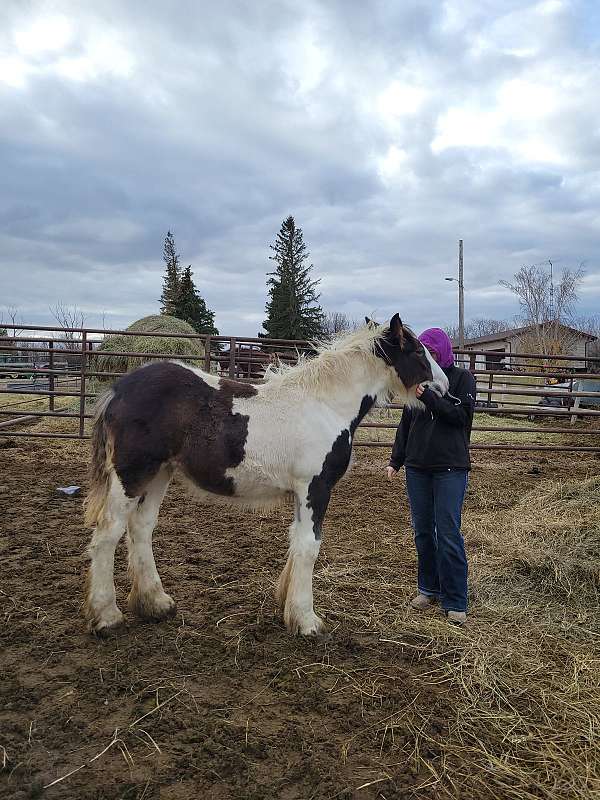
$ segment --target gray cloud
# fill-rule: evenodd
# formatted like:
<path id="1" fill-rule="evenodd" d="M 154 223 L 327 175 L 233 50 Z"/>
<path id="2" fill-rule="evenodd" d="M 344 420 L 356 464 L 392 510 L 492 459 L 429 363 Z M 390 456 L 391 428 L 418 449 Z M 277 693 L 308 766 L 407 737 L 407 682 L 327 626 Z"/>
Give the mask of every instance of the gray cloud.
<path id="1" fill-rule="evenodd" d="M 442 278 L 455 270 L 457 238 L 464 238 L 468 316 L 512 317 L 518 305 L 497 283 L 525 264 L 552 258 L 559 267 L 586 261 L 588 273 L 580 311 L 590 315 L 600 307 L 598 114 L 594 87 L 599 58 L 589 22 L 600 28 L 592 6 L 548 0 L 536 3 L 450 0 L 446 2 L 349 2 L 177 4 L 104 1 L 88 6 L 66 1 L 5 4 L 0 29 L 0 164 L 4 190 L 0 199 L 0 305 L 17 304 L 23 317 L 39 324 L 49 321 L 48 307 L 60 301 L 83 308 L 88 322 L 120 326 L 157 309 L 162 277 L 162 238 L 172 228 L 183 263 L 192 263 L 198 285 L 225 333 L 255 334 L 263 317 L 269 249 L 283 218 L 292 212 L 303 229 L 321 285 L 323 306 L 359 317 L 375 311 L 382 319 L 398 309 L 417 328 L 455 318 L 456 290 Z"/>

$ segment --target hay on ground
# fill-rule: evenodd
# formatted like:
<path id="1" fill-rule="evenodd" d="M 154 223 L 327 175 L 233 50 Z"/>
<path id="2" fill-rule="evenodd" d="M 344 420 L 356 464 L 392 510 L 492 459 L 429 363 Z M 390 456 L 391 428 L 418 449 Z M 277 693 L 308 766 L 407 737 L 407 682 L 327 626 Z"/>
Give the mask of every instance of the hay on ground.
<path id="1" fill-rule="evenodd" d="M 371 554 L 375 568 L 371 571 L 363 553 L 348 553 L 347 568 L 356 563 L 356 574 L 345 585 L 337 575 L 331 602 L 352 610 L 353 619 L 381 629 L 386 639 L 413 649 L 416 657 L 431 665 L 420 679 L 431 684 L 452 703 L 456 714 L 446 737 L 443 764 L 428 764 L 439 797 L 485 796 L 493 800 L 589 800 L 600 795 L 600 770 L 597 747 L 600 713 L 598 566 L 600 559 L 600 478 L 544 483 L 515 501 L 516 481 L 509 492 L 507 482 L 494 476 L 495 468 L 488 468 L 486 482 L 476 473 L 463 520 L 467 543 L 478 545 L 470 554 L 472 601 L 469 623 L 464 629 L 449 627 L 435 608 L 429 613 L 414 614 L 409 608 L 393 622 L 399 594 L 410 596 L 411 587 L 405 587 L 397 564 L 388 564 L 389 554 L 398 548 L 398 533 L 391 531 Z M 403 722 L 414 727 L 414 745 L 423 751 L 432 743 L 422 736 L 428 711 L 415 708 L 415 718 L 404 715 Z"/>
<path id="2" fill-rule="evenodd" d="M 588 606 L 597 606 L 600 602 L 600 475 L 581 481 L 550 481 L 526 494 L 513 508 L 507 521 L 506 537 L 500 557 L 492 567 L 492 573 L 487 576 L 490 587 L 499 582 L 507 582 L 509 594 L 539 595 L 547 603 L 571 603 Z"/>

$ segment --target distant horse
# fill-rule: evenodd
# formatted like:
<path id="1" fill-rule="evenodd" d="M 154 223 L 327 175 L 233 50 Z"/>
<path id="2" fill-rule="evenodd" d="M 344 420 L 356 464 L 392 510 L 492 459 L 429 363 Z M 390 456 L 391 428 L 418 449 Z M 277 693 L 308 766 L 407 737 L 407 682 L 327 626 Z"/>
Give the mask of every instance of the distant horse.
<path id="1" fill-rule="evenodd" d="M 268 351 L 256 345 L 235 344 L 233 354 L 233 370 L 231 370 L 231 350 L 220 351 L 216 359 L 220 375 L 228 374 L 231 378 L 247 378 L 255 380 L 259 380 L 263 378 L 266 370 L 271 366 L 283 363 L 292 364 L 297 361 L 298 353 L 293 351 L 284 351 L 280 352 Z"/>
<path id="2" fill-rule="evenodd" d="M 144 618 L 158 620 L 174 615 L 177 606 L 164 590 L 153 557 L 152 536 L 163 497 L 174 473 L 179 471 L 200 499 L 245 508 L 273 506 L 292 496 L 295 500 L 295 516 L 289 530 L 290 543 L 287 561 L 277 583 L 276 597 L 289 632 L 307 635 L 320 632 L 324 623 L 313 611 L 312 576 L 320 548 L 321 530 L 332 489 L 348 468 L 355 429 L 377 400 L 399 395 L 408 403 L 421 405 L 414 392 L 419 383 L 428 382 L 434 390 L 443 395 L 449 387 L 444 373 L 396 313 L 387 328 L 373 323 L 320 347 L 316 356 L 290 367 L 282 366 L 268 373 L 266 382 L 256 386 L 224 379 L 178 362 L 152 362 L 122 377 L 98 404 L 93 428 L 91 486 L 86 501 L 86 524 L 95 528 L 88 551 L 90 564 L 85 609 L 91 632 L 104 637 L 124 620 L 117 606 L 113 579 L 115 547 L 126 529 L 132 585 L 128 600 L 129 610 Z"/>

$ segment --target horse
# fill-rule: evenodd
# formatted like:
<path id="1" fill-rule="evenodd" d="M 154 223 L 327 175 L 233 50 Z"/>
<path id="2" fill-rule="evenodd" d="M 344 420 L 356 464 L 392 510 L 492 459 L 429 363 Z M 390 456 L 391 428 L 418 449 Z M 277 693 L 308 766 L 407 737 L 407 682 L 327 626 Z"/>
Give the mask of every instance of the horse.
<path id="1" fill-rule="evenodd" d="M 245 344 L 238 344 L 234 346 L 233 358 L 233 370 L 230 374 L 231 360 L 231 351 L 227 350 L 219 353 L 216 358 L 219 372 L 222 375 L 228 374 L 230 378 L 247 378 L 255 380 L 261 380 L 269 366 L 281 363 L 296 363 L 298 354 L 294 352 L 279 352 L 267 351 L 259 346 L 252 346 Z"/>
<path id="2" fill-rule="evenodd" d="M 89 631 L 104 638 L 125 619 L 116 602 L 113 573 L 115 548 L 126 530 L 131 583 L 128 611 L 145 619 L 160 621 L 176 614 L 175 600 L 164 591 L 152 552 L 152 535 L 166 489 L 177 472 L 200 499 L 235 506 L 242 510 L 270 507 L 294 499 L 294 517 L 289 529 L 288 558 L 276 584 L 276 601 L 290 634 L 315 635 L 324 630 L 324 623 L 313 609 L 312 572 L 320 550 L 322 527 L 332 490 L 349 466 L 354 434 L 359 423 L 377 401 L 399 395 L 408 404 L 423 406 L 416 396 L 417 385 L 425 383 L 442 396 L 449 389 L 446 375 L 396 313 L 387 327 L 373 323 L 318 346 L 316 356 L 270 369 L 263 384 L 256 385 L 224 379 L 177 361 L 151 362 L 123 376 L 98 402 L 93 422 L 90 488 L 85 501 L 85 523 L 94 529 L 87 553 L 90 560 L 84 608 Z"/>

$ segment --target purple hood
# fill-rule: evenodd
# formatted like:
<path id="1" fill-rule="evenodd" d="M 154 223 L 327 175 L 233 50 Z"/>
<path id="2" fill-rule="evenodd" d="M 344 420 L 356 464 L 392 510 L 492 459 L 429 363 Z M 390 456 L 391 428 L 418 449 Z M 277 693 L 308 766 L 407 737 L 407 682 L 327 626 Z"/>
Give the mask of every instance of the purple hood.
<path id="1" fill-rule="evenodd" d="M 447 334 L 441 328 L 431 328 L 426 330 L 418 337 L 420 342 L 430 350 L 436 352 L 438 363 L 442 368 L 448 368 L 454 364 L 454 355 L 451 341 Z"/>

